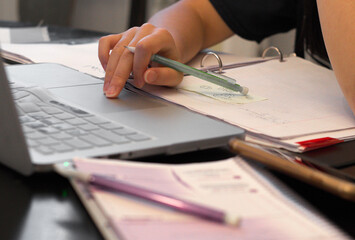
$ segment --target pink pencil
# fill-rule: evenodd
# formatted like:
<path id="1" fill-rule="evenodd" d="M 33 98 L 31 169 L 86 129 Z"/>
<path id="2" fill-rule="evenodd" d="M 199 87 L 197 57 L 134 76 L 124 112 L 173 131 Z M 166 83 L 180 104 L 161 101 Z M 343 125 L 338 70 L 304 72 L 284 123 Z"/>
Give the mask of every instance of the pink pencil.
<path id="1" fill-rule="evenodd" d="M 87 183 L 121 192 L 167 206 L 182 212 L 189 214 L 209 220 L 229 225 L 237 226 L 240 222 L 240 218 L 236 215 L 225 213 L 225 212 L 208 207 L 181 199 L 165 194 L 154 191 L 130 184 L 116 179 L 108 178 L 104 176 L 95 174 L 89 174 L 77 171 L 64 166 L 65 165 L 54 165 L 55 171 L 61 175 L 68 178 L 73 178 Z"/>

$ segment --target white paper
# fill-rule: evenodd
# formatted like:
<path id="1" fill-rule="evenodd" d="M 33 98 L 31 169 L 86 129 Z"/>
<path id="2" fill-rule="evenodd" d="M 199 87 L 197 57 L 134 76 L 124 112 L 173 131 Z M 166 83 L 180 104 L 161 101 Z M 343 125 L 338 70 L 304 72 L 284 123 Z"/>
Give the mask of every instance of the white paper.
<path id="1" fill-rule="evenodd" d="M 79 71 L 85 73 L 101 78 L 105 76 L 105 72 L 102 67 L 98 58 L 98 41 L 93 43 L 72 45 L 64 44 L 2 44 L 1 46 L 4 50 L 24 56 L 30 59 L 36 63 L 41 63 L 45 62 L 50 63 L 56 63 L 64 65 L 70 67 Z"/>
<path id="2" fill-rule="evenodd" d="M 272 61 L 224 71 L 226 75 L 236 79 L 239 84 L 249 88 L 251 94 L 267 98 L 267 100 L 238 105 L 225 103 L 194 93 L 172 89 L 149 86 L 145 86 L 144 90 L 167 100 L 204 114 L 218 118 L 230 123 L 241 127 L 260 136 L 270 137 L 276 140 L 290 139 L 307 135 L 317 134 L 323 132 L 332 132 L 355 128 L 355 119 L 339 87 L 333 72 L 309 62 L 299 58 L 293 57 L 287 59 L 286 62 Z"/>

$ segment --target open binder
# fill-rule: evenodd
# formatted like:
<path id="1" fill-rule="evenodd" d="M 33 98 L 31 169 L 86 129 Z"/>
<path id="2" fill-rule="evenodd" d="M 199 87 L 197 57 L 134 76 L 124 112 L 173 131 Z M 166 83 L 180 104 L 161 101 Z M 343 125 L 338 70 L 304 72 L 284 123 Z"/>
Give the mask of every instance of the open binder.
<path id="1" fill-rule="evenodd" d="M 278 60 L 281 62 L 285 61 L 284 60 L 284 55 L 281 50 L 276 47 L 272 46 L 265 49 L 262 54 L 261 59 L 250 61 L 235 63 L 223 64 L 221 57 L 216 52 L 210 51 L 206 52 L 204 56 L 201 58 L 200 65 L 202 71 L 211 71 L 213 72 L 218 71 L 218 73 L 222 74 L 224 70 L 236 68 L 250 65 L 265 62 L 271 60 Z M 219 65 L 215 65 L 204 67 L 204 63 L 208 56 L 210 56 L 210 55 L 214 56 L 217 60 Z M 277 53 L 277 56 L 269 58 L 266 58 L 267 54 L 272 51 L 272 50 Z M 292 56 L 294 56 L 293 53 Z"/>
<path id="2" fill-rule="evenodd" d="M 210 53 L 201 57 L 200 66 L 202 70 L 220 72 L 225 75 L 236 79 L 238 84 L 249 87 L 251 94 L 262 96 L 266 100 L 243 104 L 232 104 L 228 102 L 222 102 L 212 98 L 201 91 L 193 91 L 198 88 L 198 84 L 204 85 L 202 81 L 191 76 L 186 76 L 180 85 L 175 88 L 165 88 L 146 85 L 142 90 L 147 93 L 185 107 L 200 113 L 217 118 L 247 130 L 247 140 L 263 145 L 289 150 L 293 152 L 304 152 L 355 139 L 355 121 L 332 71 L 305 60 L 292 55 L 285 57 L 280 50 L 275 47 L 271 47 L 265 50 L 261 58 L 240 58 L 222 54 Z M 204 66 L 208 55 L 213 55 L 218 61 L 217 65 Z M 271 57 L 265 57 L 272 49 L 279 55 Z M 222 64 L 222 58 L 227 58 L 227 64 Z M 190 86 L 194 86 L 193 90 L 186 91 Z M 196 61 L 191 65 L 198 65 Z M 143 92 L 137 89 L 133 90 Z"/>

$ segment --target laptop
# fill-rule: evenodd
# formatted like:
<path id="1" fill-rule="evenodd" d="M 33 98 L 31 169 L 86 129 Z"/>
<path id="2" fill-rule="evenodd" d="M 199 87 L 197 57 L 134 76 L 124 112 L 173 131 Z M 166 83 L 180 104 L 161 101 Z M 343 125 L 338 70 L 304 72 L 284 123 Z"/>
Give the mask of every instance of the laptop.
<path id="1" fill-rule="evenodd" d="M 112 157 L 124 159 L 129 159 L 160 154 L 174 154 L 217 147 L 226 145 L 231 137 L 244 138 L 244 130 L 213 118 L 195 113 L 187 109 L 156 98 L 147 96 L 125 89 L 121 93 L 117 99 L 107 99 L 102 92 L 103 84 L 102 80 L 61 65 L 48 63 L 6 66 L 6 71 L 1 59 L 0 67 L 0 162 L 24 175 L 29 175 L 37 171 L 51 170 L 52 164 L 70 160 L 75 156 L 84 157 Z"/>

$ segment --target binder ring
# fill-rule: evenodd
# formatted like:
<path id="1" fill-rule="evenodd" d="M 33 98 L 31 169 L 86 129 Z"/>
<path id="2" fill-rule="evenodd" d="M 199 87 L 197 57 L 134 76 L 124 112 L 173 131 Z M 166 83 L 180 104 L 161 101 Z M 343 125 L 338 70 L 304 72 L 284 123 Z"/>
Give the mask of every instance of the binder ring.
<path id="1" fill-rule="evenodd" d="M 223 68 L 223 64 L 221 59 L 218 54 L 217 54 L 214 52 L 210 51 L 206 53 L 201 60 L 200 65 L 201 69 L 203 67 L 205 66 L 203 66 L 204 62 L 209 55 L 212 55 L 217 59 L 219 67 L 218 68 L 218 73 L 220 73 L 220 75 L 223 71 L 222 72 Z"/>
<path id="2" fill-rule="evenodd" d="M 282 62 L 284 61 L 283 52 L 282 54 L 281 50 L 276 47 L 272 46 L 267 48 L 263 51 L 262 56 L 262 58 L 265 58 L 267 53 L 271 50 L 272 50 L 276 51 L 279 56 L 279 61 Z"/>

